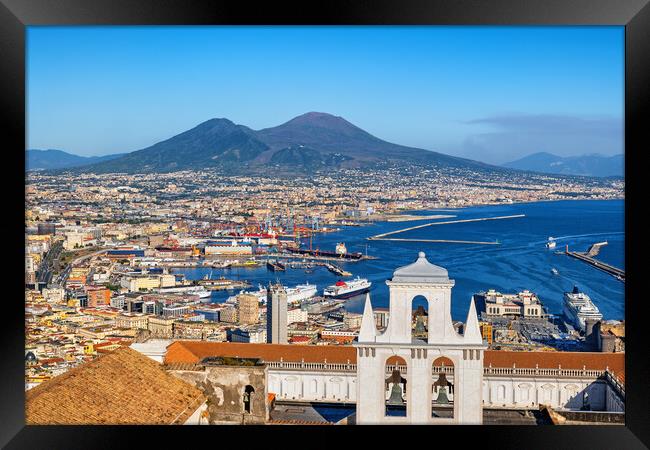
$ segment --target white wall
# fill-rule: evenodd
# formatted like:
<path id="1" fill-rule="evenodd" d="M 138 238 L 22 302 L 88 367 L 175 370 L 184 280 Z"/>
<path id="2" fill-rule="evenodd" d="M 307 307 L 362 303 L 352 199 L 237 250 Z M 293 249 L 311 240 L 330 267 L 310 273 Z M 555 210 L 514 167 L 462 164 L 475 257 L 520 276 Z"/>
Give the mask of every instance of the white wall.
<path id="1" fill-rule="evenodd" d="M 267 388 L 268 392 L 275 393 L 278 400 L 318 401 L 331 402 L 352 403 L 356 402 L 356 372 L 324 372 L 269 369 Z"/>
<path id="2" fill-rule="evenodd" d="M 514 377 L 485 375 L 483 379 L 483 406 L 490 408 L 516 408 L 537 409 L 540 403 L 548 404 L 557 409 L 581 409 L 584 395 L 587 391 L 591 410 L 624 411 L 624 405 L 607 384 L 603 381 L 592 379 L 520 376 Z M 313 401 L 351 403 L 356 403 L 356 372 L 332 372 L 305 370 L 294 370 L 270 368 L 268 378 L 268 391 L 276 394 L 278 400 Z"/>

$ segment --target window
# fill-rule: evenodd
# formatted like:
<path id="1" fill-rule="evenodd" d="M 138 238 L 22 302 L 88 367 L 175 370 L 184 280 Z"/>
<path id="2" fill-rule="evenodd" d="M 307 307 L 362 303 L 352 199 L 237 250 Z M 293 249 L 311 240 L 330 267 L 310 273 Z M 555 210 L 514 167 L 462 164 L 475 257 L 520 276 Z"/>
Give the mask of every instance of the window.
<path id="1" fill-rule="evenodd" d="M 244 412 L 248 413 L 252 413 L 252 396 L 255 392 L 254 388 L 250 385 L 246 385 L 244 392 L 243 397 Z"/>

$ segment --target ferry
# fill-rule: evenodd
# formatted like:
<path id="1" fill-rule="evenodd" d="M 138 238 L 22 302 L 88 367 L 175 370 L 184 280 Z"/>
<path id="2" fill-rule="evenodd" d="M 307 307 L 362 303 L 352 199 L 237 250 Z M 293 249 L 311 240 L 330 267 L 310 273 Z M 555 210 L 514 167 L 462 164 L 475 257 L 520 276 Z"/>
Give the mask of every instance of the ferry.
<path id="1" fill-rule="evenodd" d="M 603 317 L 597 307 L 585 293 L 579 291 L 578 287 L 574 286 L 572 292 L 564 292 L 564 314 L 577 328 L 583 332 L 585 331 L 585 320 L 590 319 L 601 320 Z"/>
<path id="2" fill-rule="evenodd" d="M 335 284 L 324 289 L 324 297 L 336 299 L 344 299 L 369 292 L 371 284 L 367 279 L 363 279 L 358 276 L 354 279 L 346 282 L 341 280 L 337 281 Z"/>
<path id="3" fill-rule="evenodd" d="M 312 284 L 306 283 L 307 284 L 297 285 L 292 288 L 289 287 L 285 288 L 287 295 L 287 304 L 293 304 L 299 303 L 302 301 L 316 296 L 317 292 L 317 286 Z M 240 294 L 247 294 L 257 296 L 260 303 L 265 304 L 267 303 L 267 289 L 260 284 L 257 291 L 240 291 Z M 225 301 L 228 303 L 235 304 L 237 296 L 236 296 L 231 296 Z"/>
<path id="4" fill-rule="evenodd" d="M 555 238 L 549 236 L 548 241 L 546 244 L 546 248 L 551 249 L 555 248 L 556 246 Z"/>

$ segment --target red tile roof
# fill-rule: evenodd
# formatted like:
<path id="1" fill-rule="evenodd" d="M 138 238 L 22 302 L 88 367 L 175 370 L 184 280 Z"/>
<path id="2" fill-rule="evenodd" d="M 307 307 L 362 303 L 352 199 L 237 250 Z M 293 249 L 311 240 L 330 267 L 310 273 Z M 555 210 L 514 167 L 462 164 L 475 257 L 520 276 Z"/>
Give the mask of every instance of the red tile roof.
<path id="1" fill-rule="evenodd" d="M 160 364 L 126 346 L 118 349 L 42 383 L 26 392 L 25 416 L 27 424 L 60 425 L 105 424 L 167 424 L 184 423 L 205 401 L 205 397 L 199 389 L 166 372 Z"/>
<path id="2" fill-rule="evenodd" d="M 282 360 L 286 362 L 320 362 L 356 364 L 357 354 L 355 348 L 350 346 L 326 346 L 304 345 L 267 344 L 216 342 L 194 341 L 176 341 L 169 345 L 165 358 L 165 363 L 187 362 L 196 363 L 208 356 L 258 357 L 268 362 Z M 514 366 L 520 368 L 552 368 L 602 370 L 608 369 L 624 380 L 625 364 L 625 353 L 563 352 L 521 352 L 486 350 L 484 356 L 484 366 L 510 368 Z"/>

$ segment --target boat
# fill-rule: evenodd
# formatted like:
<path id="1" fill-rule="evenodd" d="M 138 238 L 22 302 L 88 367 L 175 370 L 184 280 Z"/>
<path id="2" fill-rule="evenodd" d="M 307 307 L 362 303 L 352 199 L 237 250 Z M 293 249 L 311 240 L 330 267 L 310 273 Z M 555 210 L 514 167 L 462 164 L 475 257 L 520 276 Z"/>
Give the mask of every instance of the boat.
<path id="1" fill-rule="evenodd" d="M 372 283 L 366 279 L 363 279 L 358 276 L 354 279 L 346 282 L 341 280 L 337 281 L 335 284 L 324 289 L 324 297 L 335 299 L 344 299 L 369 292 Z"/>
<path id="2" fill-rule="evenodd" d="M 551 268 L 551 273 L 554 275 L 559 275 L 559 273 L 556 268 Z"/>
<path id="3" fill-rule="evenodd" d="M 574 286 L 572 292 L 564 292 L 564 314 L 571 322 L 575 327 L 583 332 L 585 331 L 585 323 L 586 319 L 601 320 L 603 316 L 587 294 L 580 292 L 577 286 Z"/>
<path id="4" fill-rule="evenodd" d="M 258 261 L 253 259 L 250 259 L 243 262 L 237 261 L 230 264 L 231 267 L 256 267 L 260 266 Z"/>
<path id="5" fill-rule="evenodd" d="M 287 295 L 287 304 L 293 304 L 299 303 L 302 301 L 316 296 L 317 292 L 317 286 L 312 284 L 307 283 L 305 284 L 297 285 L 293 288 L 289 287 L 285 288 Z M 267 289 L 261 285 L 258 285 L 258 291 L 241 291 L 238 295 L 243 294 L 249 294 L 258 297 L 260 303 L 266 304 L 267 300 Z M 228 298 L 225 302 L 233 304 L 237 302 L 236 295 Z"/>
<path id="6" fill-rule="evenodd" d="M 286 269 L 285 265 L 281 263 L 278 261 L 274 261 L 268 260 L 267 263 L 267 269 L 268 269 L 272 271 L 285 271 Z"/>
<path id="7" fill-rule="evenodd" d="M 556 245 L 555 238 L 549 236 L 548 241 L 546 244 L 546 248 L 551 249 L 556 247 Z"/>
<path id="8" fill-rule="evenodd" d="M 192 295 L 196 295 L 202 298 L 206 298 L 211 296 L 210 291 L 206 289 L 202 286 L 181 286 L 179 287 L 174 287 L 160 288 L 156 289 L 156 292 L 161 293 L 184 294 Z"/>

